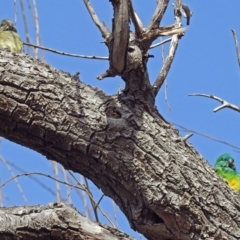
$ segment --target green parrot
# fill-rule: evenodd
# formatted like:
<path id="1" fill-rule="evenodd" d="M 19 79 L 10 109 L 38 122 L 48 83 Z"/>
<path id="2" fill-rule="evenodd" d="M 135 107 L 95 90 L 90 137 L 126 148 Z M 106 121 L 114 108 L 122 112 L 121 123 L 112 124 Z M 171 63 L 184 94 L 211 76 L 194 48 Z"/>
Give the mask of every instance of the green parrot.
<path id="1" fill-rule="evenodd" d="M 232 155 L 228 153 L 225 153 L 218 157 L 217 161 L 216 159 L 215 167 L 214 165 L 216 173 L 222 177 L 228 184 L 230 187 L 239 193 L 240 193 L 240 176 L 237 172 L 236 167 L 234 161 L 234 159 Z"/>
<path id="2" fill-rule="evenodd" d="M 11 50 L 9 51 L 18 52 L 22 52 L 23 50 L 23 43 L 14 25 L 10 20 L 5 19 L 0 22 L 0 48 L 6 48 Z"/>

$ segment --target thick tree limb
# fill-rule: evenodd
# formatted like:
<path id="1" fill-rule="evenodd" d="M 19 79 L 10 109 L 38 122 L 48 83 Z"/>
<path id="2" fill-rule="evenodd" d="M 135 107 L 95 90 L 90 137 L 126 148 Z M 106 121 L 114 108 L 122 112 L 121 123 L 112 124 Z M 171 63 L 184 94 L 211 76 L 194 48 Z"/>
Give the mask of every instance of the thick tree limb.
<path id="1" fill-rule="evenodd" d="M 103 226 L 84 217 L 75 209 L 70 205 L 62 203 L 52 203 L 45 206 L 18 207 L 6 208 L 0 208 L 0 239 L 25 239 L 29 240 L 36 239 L 59 239 L 57 240 L 74 239 L 78 240 L 85 239 L 108 240 L 116 240 L 120 239 L 127 240 L 133 240 L 133 238 L 124 233 L 121 232 L 114 228 Z"/>
<path id="2" fill-rule="evenodd" d="M 229 108 L 234 110 L 240 112 L 240 107 L 239 107 L 228 102 L 218 97 L 213 95 L 202 94 L 196 93 L 198 94 L 188 94 L 188 96 L 200 96 L 214 99 L 222 103 L 219 107 L 216 108 L 212 111 L 216 112 L 224 108 Z"/>
<path id="3" fill-rule="evenodd" d="M 184 239 L 240 239 L 240 217 L 239 196 L 235 194 L 188 142 L 180 141 L 181 137 L 176 130 L 152 109 L 150 110 L 143 104 L 130 99 L 117 96 L 106 96 L 103 92 L 81 83 L 75 78 L 44 63 L 40 62 L 22 54 L 16 54 L 1 50 L 0 55 L 0 135 L 8 139 L 37 151 L 42 154 L 63 164 L 66 168 L 82 174 L 92 180 L 105 194 L 113 199 L 125 214 L 133 228 L 144 234 L 146 238 L 151 240 Z"/>

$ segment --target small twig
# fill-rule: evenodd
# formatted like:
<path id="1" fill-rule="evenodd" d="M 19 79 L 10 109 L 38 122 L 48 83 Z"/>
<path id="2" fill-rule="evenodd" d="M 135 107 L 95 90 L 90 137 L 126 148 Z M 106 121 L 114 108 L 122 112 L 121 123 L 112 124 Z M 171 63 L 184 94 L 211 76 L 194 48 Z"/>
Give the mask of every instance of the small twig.
<path id="1" fill-rule="evenodd" d="M 169 38 L 164 40 L 156 44 L 150 46 L 150 49 L 152 49 L 161 45 L 172 40 L 172 37 Z"/>
<path id="2" fill-rule="evenodd" d="M 14 0 L 14 17 L 15 15 L 14 23 L 16 27 L 17 21 L 17 7 L 16 0 Z"/>
<path id="3" fill-rule="evenodd" d="M 236 149 L 239 150 L 240 150 L 240 147 L 236 146 L 221 140 L 215 138 L 202 133 L 196 131 L 185 127 L 180 125 L 173 122 L 171 122 L 171 124 L 184 130 L 190 132 L 201 136 L 212 140 L 226 145 Z"/>
<path id="4" fill-rule="evenodd" d="M 129 0 L 130 12 L 131 18 L 135 28 L 136 36 L 140 37 L 142 35 L 143 29 L 143 25 L 141 21 L 138 16 L 133 7 L 132 0 Z"/>
<path id="5" fill-rule="evenodd" d="M 231 30 L 234 38 L 236 52 L 237 54 L 238 64 L 240 68 L 240 56 L 238 47 L 238 43 L 236 35 L 236 31 L 233 29 Z"/>
<path id="6" fill-rule="evenodd" d="M 102 195 L 98 201 L 96 205 L 96 206 L 100 206 L 99 205 L 105 195 L 103 193 Z"/>
<path id="7" fill-rule="evenodd" d="M 77 188 L 84 191 L 86 190 L 80 186 L 71 184 L 65 182 L 55 178 L 47 174 L 46 174 L 39 172 L 28 172 L 30 173 L 26 173 L 18 174 L 12 177 L 6 181 L 2 184 L 0 185 L 0 189 L 1 188 L 11 181 L 15 179 L 16 178 L 24 176 L 35 175 L 35 174 L 38 175 L 44 176 L 49 178 L 55 181 L 58 181 L 60 183 L 65 184 L 71 187 Z"/>
<path id="8" fill-rule="evenodd" d="M 53 189 L 49 187 L 43 183 L 35 177 L 34 176 L 30 176 L 28 177 L 39 185 L 45 190 L 47 191 L 54 196 L 55 196 L 55 191 L 51 190 Z M 9 165 L 22 173 L 25 173 L 23 174 L 27 173 L 26 171 L 18 166 L 14 163 L 8 160 L 7 162 L 8 164 Z M 3 158 L 2 155 L 1 158 Z"/>
<path id="9" fill-rule="evenodd" d="M 79 182 L 72 172 L 70 171 L 68 171 L 72 177 L 76 180 L 78 184 L 82 187 L 81 190 L 85 191 L 89 197 L 95 204 L 102 214 L 109 222 L 114 228 L 115 226 L 103 211 L 96 203 L 94 199 L 89 193 L 85 186 Z M 0 186 L 1 188 L 1 184 Z"/>
<path id="10" fill-rule="evenodd" d="M 24 27 L 26 36 L 26 40 L 28 44 L 29 43 L 31 42 L 29 33 L 28 28 L 27 20 L 26 15 L 25 9 L 24 7 L 23 0 L 20 0 L 20 4 L 22 16 L 23 17 Z M 28 55 L 30 53 L 29 49 L 30 50 L 29 46 L 28 45 L 27 50 Z"/>
<path id="11" fill-rule="evenodd" d="M 199 93 L 195 94 L 188 94 L 188 96 L 200 96 L 209 98 L 214 99 L 222 103 L 223 104 L 218 107 L 212 110 L 215 112 L 216 112 L 224 108 L 229 108 L 234 110 L 240 112 L 240 107 L 239 107 L 228 102 L 216 96 L 212 95 L 202 94 L 198 94 Z"/>
<path id="12" fill-rule="evenodd" d="M 33 0 L 33 15 L 34 23 L 36 34 L 36 45 L 39 46 L 40 44 L 40 38 L 39 23 L 38 13 L 36 4 L 36 0 Z M 35 58 L 39 58 L 39 55 L 38 48 L 35 48 L 34 55 L 36 56 L 34 56 Z"/>
<path id="13" fill-rule="evenodd" d="M 5 165 L 12 176 L 20 193 L 26 205 L 28 205 L 28 201 L 19 182 L 17 178 L 15 177 L 18 175 L 15 175 L 12 169 L 9 165 L 7 161 L 8 160 L 6 160 L 1 156 L 0 155 L 0 159 Z"/>
<path id="14" fill-rule="evenodd" d="M 41 46 L 39 46 L 32 44 L 24 42 L 23 44 L 29 46 L 36 48 L 42 49 L 48 51 L 62 55 L 73 57 L 83 58 L 90 59 L 106 60 L 110 60 L 109 59 L 108 57 L 92 56 L 80 55 L 76 54 L 72 54 L 59 51 L 54 49 L 48 48 Z"/>
<path id="15" fill-rule="evenodd" d="M 97 210 L 96 202 L 92 200 L 93 198 L 92 192 L 90 190 L 87 179 L 85 176 L 84 178 L 86 189 L 88 193 L 89 198 L 92 206 L 95 217 L 95 219 L 98 223 L 99 221 Z"/>
<path id="16" fill-rule="evenodd" d="M 99 29 L 100 30 L 103 37 L 103 38 L 107 39 L 109 37 L 110 33 L 110 32 L 105 25 L 101 23 L 92 6 L 91 5 L 89 0 L 83 0 L 88 11 L 92 19 L 95 24 Z"/>
<path id="17" fill-rule="evenodd" d="M 66 185 L 66 191 L 67 195 L 66 200 L 68 203 L 72 203 L 71 196 L 71 192 L 72 188 L 70 188 L 70 187 Z M 60 169 L 64 177 L 64 181 L 67 182 L 69 182 L 69 179 L 67 175 L 67 172 L 63 166 L 62 165 Z"/>
<path id="18" fill-rule="evenodd" d="M 56 181 L 56 194 L 57 202 L 61 202 L 61 190 L 60 186 L 59 181 Z M 57 162 L 53 161 L 50 162 L 52 162 L 53 170 L 55 178 L 56 179 L 58 180 L 59 179 L 58 177 L 59 175 L 58 170 L 58 166 Z"/>
<path id="19" fill-rule="evenodd" d="M 115 203 L 112 199 L 111 203 L 112 202 L 113 209 L 115 222 L 117 227 L 118 230 L 118 224 L 117 217 L 117 213 Z"/>
<path id="20" fill-rule="evenodd" d="M 191 137 L 195 134 L 191 133 L 189 134 L 188 134 L 182 138 L 182 141 L 185 142 Z"/>

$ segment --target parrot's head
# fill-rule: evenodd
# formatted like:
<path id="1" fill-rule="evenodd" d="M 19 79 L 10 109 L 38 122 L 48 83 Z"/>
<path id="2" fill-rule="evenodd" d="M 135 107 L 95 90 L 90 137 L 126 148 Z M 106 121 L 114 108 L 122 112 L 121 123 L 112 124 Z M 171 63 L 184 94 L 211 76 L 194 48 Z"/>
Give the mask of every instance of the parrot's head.
<path id="1" fill-rule="evenodd" d="M 15 25 L 10 20 L 6 19 L 5 19 L 1 21 L 0 24 L 0 32 L 3 31 L 12 31 L 17 32 Z"/>
<path id="2" fill-rule="evenodd" d="M 223 170 L 236 172 L 236 167 L 234 161 L 234 159 L 232 155 L 228 153 L 225 153 L 218 157 L 218 158 L 215 164 L 215 169 L 221 169 Z"/>

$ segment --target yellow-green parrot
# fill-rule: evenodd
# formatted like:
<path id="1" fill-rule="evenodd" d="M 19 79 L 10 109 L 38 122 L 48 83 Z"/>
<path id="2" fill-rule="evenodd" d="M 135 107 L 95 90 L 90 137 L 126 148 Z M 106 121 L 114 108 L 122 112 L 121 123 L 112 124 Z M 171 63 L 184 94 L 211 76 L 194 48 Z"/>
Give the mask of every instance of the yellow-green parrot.
<path id="1" fill-rule="evenodd" d="M 5 19 L 0 22 L 0 48 L 6 48 L 11 50 L 9 51 L 18 52 L 22 52 L 23 50 L 23 43 L 18 33 L 17 32 L 16 28 L 12 22 L 9 20 Z"/>
<path id="2" fill-rule="evenodd" d="M 228 184 L 230 187 L 239 193 L 240 193 L 240 176 L 237 172 L 236 167 L 234 161 L 234 159 L 232 155 L 228 153 L 225 153 L 218 157 L 215 164 L 215 169 L 216 173 L 222 177 Z"/>

